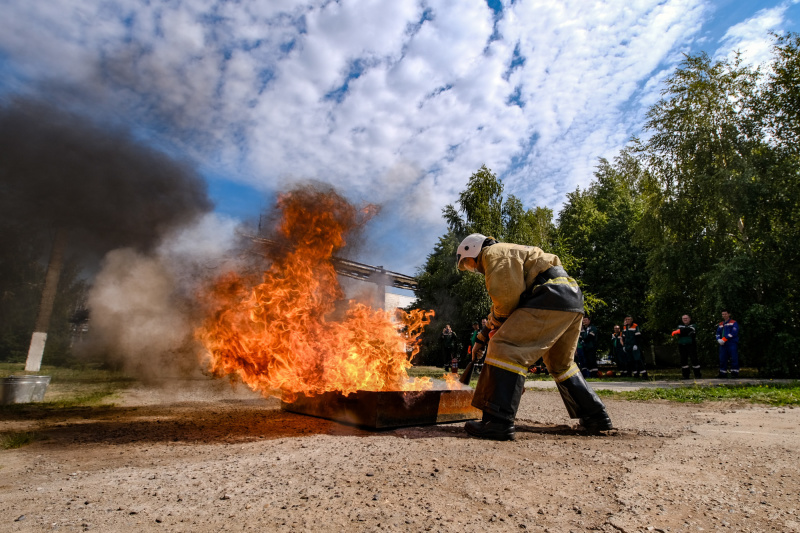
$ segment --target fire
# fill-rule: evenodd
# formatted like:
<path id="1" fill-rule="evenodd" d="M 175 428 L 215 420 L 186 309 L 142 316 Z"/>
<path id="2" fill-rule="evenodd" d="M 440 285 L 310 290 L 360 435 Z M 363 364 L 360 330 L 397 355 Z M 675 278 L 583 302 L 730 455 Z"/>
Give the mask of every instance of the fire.
<path id="1" fill-rule="evenodd" d="M 217 376 L 236 375 L 251 388 L 263 394 L 281 396 L 290 402 L 299 392 L 310 396 L 333 390 L 348 394 L 356 391 L 423 390 L 433 387 L 430 378 L 409 379 L 410 360 L 418 351 L 417 338 L 433 316 L 433 311 L 398 312 L 399 323 L 393 322 L 391 313 L 352 301 L 346 302 L 332 262 L 333 255 L 346 244 L 346 238 L 375 212 L 369 209 L 360 212 L 334 191 L 299 189 L 280 196 L 277 207 L 280 215 L 275 238 L 281 245 L 266 251 L 271 258 L 270 267 L 255 281 L 245 275 L 229 273 L 221 277 L 203 297 L 211 312 L 196 333 L 208 353 L 210 371 Z"/>

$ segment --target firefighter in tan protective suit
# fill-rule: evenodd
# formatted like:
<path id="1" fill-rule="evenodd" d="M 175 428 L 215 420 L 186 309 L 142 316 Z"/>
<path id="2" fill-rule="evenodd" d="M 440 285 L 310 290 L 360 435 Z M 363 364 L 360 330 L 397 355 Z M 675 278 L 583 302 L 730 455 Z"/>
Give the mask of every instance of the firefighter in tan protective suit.
<path id="1" fill-rule="evenodd" d="M 581 427 L 593 432 L 614 429 L 604 404 L 585 381 L 573 359 L 579 337 L 583 315 L 583 296 L 577 284 L 562 267 L 559 258 L 536 247 L 498 242 L 481 234 L 473 234 L 462 240 L 457 252 L 458 269 L 483 273 L 492 304 L 487 324 L 478 335 L 473 351 L 473 361 L 487 351 L 484 366 L 477 384 L 471 405 L 483 411 L 482 420 L 466 422 L 465 430 L 472 436 L 498 440 L 513 440 L 515 436 L 514 421 L 521 397 L 528 368 L 541 357 L 554 379 L 571 418 L 579 419 Z M 496 330 L 490 339 L 490 330 Z"/>

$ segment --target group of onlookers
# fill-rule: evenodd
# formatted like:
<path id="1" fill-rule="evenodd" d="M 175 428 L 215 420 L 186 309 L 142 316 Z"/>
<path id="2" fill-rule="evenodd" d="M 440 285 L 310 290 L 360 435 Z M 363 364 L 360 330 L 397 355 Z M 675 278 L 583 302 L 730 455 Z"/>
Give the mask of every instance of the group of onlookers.
<path id="1" fill-rule="evenodd" d="M 622 325 L 614 325 L 611 337 L 610 359 L 616 367 L 618 377 L 634 377 L 646 379 L 648 375 L 644 358 L 641 351 L 642 337 L 641 329 L 633 320 L 632 316 L 626 315 Z M 737 378 L 739 374 L 738 347 L 739 335 L 739 326 L 726 309 L 721 312 L 722 320 L 716 328 L 716 339 L 719 345 L 719 371 L 718 378 Z M 682 375 L 682 379 L 689 379 L 693 373 L 694 378 L 702 378 L 697 351 L 697 326 L 693 323 L 689 314 L 685 314 L 671 336 L 677 337 Z M 598 366 L 598 332 L 590 317 L 584 316 L 575 359 L 585 377 L 601 377 L 605 375 L 613 375 L 613 371 L 603 372 Z M 457 372 L 459 359 L 455 334 L 448 324 L 444 329 L 441 336 L 445 351 L 444 370 Z M 470 351 L 481 328 L 477 321 L 472 324 L 473 329 L 468 349 Z M 531 373 L 547 373 L 547 369 L 540 363 L 531 367 Z M 475 372 L 479 374 L 483 361 L 476 361 Z"/>
<path id="2" fill-rule="evenodd" d="M 632 318 L 629 314 L 624 320 L 622 327 L 615 325 L 612 332 L 610 354 L 612 362 L 617 366 L 618 376 L 648 378 L 645 363 L 639 347 L 641 343 L 641 331 L 638 325 L 634 323 Z M 722 310 L 722 320 L 717 327 L 715 336 L 719 346 L 719 371 L 718 378 L 738 378 L 739 372 L 738 350 L 739 334 L 739 327 L 737 322 L 731 318 L 728 310 Z M 671 334 L 677 338 L 683 379 L 690 379 L 692 372 L 695 378 L 702 378 L 697 352 L 697 327 L 692 322 L 690 315 L 684 314 L 679 325 Z M 590 318 L 585 316 L 576 355 L 576 360 L 586 377 L 599 377 L 604 374 L 598 369 L 597 358 L 597 331 Z"/>
<path id="3" fill-rule="evenodd" d="M 646 366 L 640 349 L 642 332 L 638 324 L 634 323 L 632 318 L 629 314 L 624 319 L 622 327 L 615 325 L 611 340 L 611 359 L 616 365 L 620 377 L 636 377 L 644 379 L 648 377 Z M 586 377 L 599 377 L 603 375 L 598 367 L 597 354 L 598 345 L 596 328 L 592 325 L 590 317 L 584 317 L 578 345 L 575 358 L 576 362 Z"/>

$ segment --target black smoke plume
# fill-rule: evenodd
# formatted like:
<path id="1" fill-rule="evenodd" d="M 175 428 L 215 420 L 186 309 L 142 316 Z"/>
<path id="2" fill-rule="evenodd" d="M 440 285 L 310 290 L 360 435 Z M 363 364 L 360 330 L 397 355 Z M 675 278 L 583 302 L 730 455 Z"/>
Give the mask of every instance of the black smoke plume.
<path id="1" fill-rule="evenodd" d="M 66 253 L 68 260 L 60 280 L 44 358 L 45 365 L 62 359 L 70 352 L 71 332 L 67 317 L 75 324 L 79 315 L 85 320 L 84 303 L 88 302 L 92 316 L 89 332 L 93 346 L 112 360 L 126 357 L 134 351 L 122 345 L 134 335 L 117 324 L 139 324 L 131 318 L 134 311 L 173 326 L 182 336 L 167 347 L 171 349 L 187 336 L 181 305 L 187 300 L 177 290 L 179 276 L 151 256 L 167 235 L 177 236 L 185 228 L 194 227 L 212 207 L 204 182 L 191 166 L 150 147 L 127 131 L 41 101 L 19 99 L 0 101 L 0 360 L 24 360 L 42 291 L 47 256 L 54 230 L 66 230 Z M 98 271 L 106 285 L 86 290 L 82 277 Z M 108 326 L 101 321 L 103 312 L 117 321 Z M 106 309 L 119 309 L 123 303 L 129 306 L 113 316 Z M 100 259 L 114 249 L 117 253 L 101 263 Z M 148 363 L 141 358 L 134 369 Z M 126 289 L 109 292 L 108 286 Z M 95 314 L 91 303 L 95 303 L 100 314 Z M 99 292 L 105 300 L 92 296 Z M 127 286 L 121 282 L 132 277 Z M 158 289 L 164 294 L 152 295 Z"/>
<path id="2" fill-rule="evenodd" d="M 137 140 L 127 131 L 103 126 L 85 117 L 39 102 L 16 100 L 0 105 L 0 220 L 6 226 L 24 224 L 30 230 L 60 228 L 68 230 L 70 249 L 102 254 L 109 250 L 124 246 L 145 250 L 153 246 L 167 230 L 186 224 L 212 208 L 205 183 L 188 164 L 177 161 Z"/>

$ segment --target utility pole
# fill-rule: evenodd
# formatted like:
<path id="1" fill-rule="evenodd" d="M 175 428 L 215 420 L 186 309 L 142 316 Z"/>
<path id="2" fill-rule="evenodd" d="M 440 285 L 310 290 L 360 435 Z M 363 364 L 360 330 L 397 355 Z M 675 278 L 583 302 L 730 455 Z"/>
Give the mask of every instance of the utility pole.
<path id="1" fill-rule="evenodd" d="M 63 257 L 67 239 L 67 231 L 61 228 L 56 230 L 50 257 L 40 304 L 26 362 L 25 371 L 38 372 L 40 369 L 51 316 L 57 291 L 58 284 L 63 264 Z"/>

